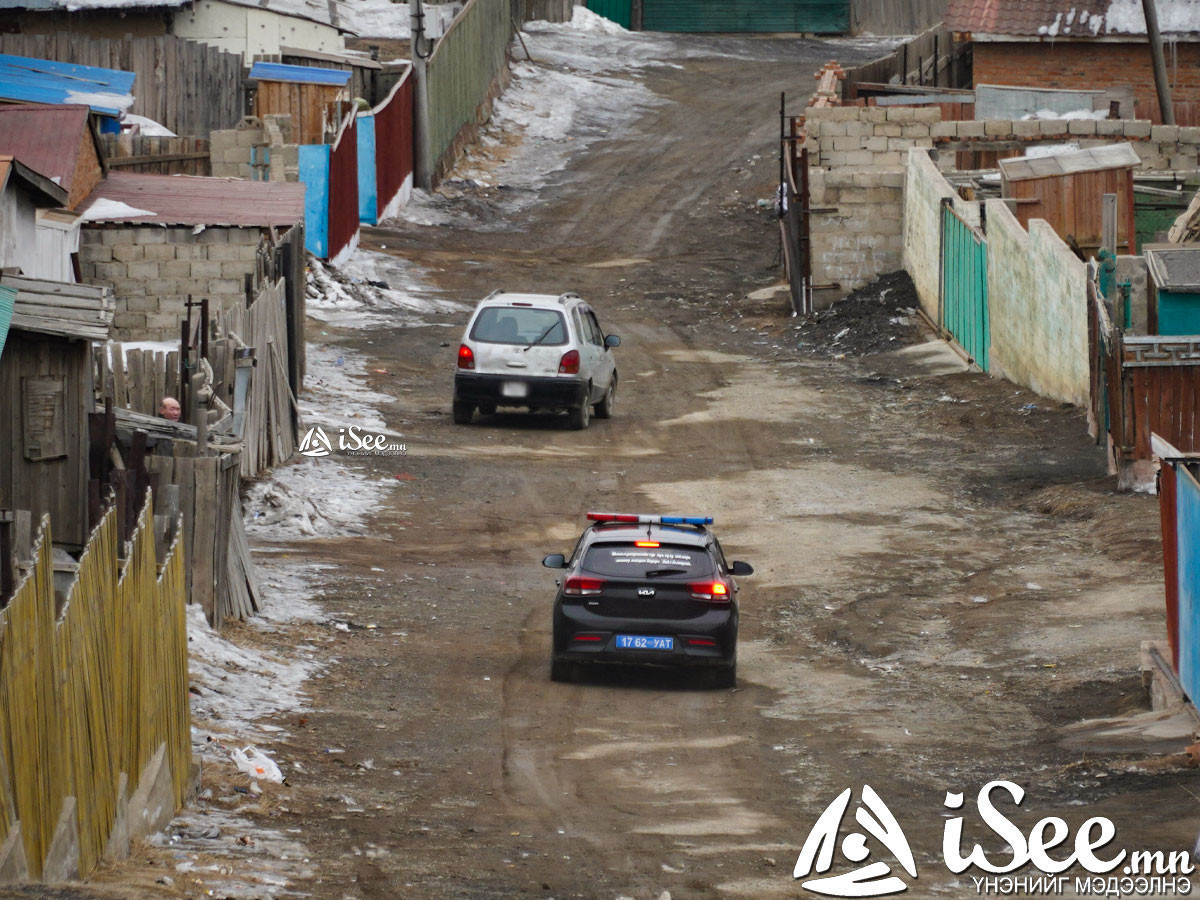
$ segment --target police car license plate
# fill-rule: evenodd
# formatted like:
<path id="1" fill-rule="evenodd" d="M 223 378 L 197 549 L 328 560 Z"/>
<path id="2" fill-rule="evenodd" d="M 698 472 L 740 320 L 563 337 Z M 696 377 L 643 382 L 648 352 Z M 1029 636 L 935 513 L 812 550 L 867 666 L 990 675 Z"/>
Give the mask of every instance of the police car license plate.
<path id="1" fill-rule="evenodd" d="M 623 649 L 668 651 L 673 650 L 674 641 L 672 637 L 634 635 L 624 635 L 618 634 L 616 638 L 616 649 Z"/>
<path id="2" fill-rule="evenodd" d="M 501 395 L 508 398 L 525 398 L 528 394 L 528 386 L 525 382 L 513 381 L 508 381 L 501 384 Z"/>

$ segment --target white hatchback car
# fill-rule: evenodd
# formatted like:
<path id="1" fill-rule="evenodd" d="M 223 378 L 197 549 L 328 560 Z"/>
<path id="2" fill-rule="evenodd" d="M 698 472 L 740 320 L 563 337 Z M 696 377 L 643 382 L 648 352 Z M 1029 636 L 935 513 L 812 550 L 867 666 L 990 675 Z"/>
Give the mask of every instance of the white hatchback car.
<path id="1" fill-rule="evenodd" d="M 503 406 L 567 411 L 571 428 L 587 428 L 593 407 L 598 418 L 609 418 L 613 413 L 618 377 L 611 349 L 620 345 L 620 337 L 603 334 L 592 309 L 574 292 L 557 295 L 504 293 L 497 290 L 480 302 L 468 323 L 458 354 L 453 397 L 453 417 L 455 424 L 469 424 L 476 409 L 487 416 Z"/>

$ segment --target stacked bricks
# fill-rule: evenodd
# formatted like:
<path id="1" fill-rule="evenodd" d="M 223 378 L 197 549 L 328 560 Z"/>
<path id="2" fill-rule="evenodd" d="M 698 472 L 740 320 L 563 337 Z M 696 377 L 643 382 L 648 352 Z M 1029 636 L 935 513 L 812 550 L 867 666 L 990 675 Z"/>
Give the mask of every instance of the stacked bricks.
<path id="1" fill-rule="evenodd" d="M 262 233 L 260 228 L 209 227 L 194 235 L 191 227 L 138 226 L 112 224 L 85 226 L 81 231 L 80 259 L 83 282 L 112 287 L 117 302 L 112 335 L 117 340 L 170 340 L 178 338 L 181 319 L 186 318 L 185 304 L 189 295 L 195 299 L 210 298 L 212 310 L 245 303 L 246 275 L 254 273 Z"/>
<path id="2" fill-rule="evenodd" d="M 244 117 L 234 129 L 212 132 L 210 137 L 212 174 L 217 177 L 231 177 L 252 180 L 268 180 L 274 182 L 299 181 L 298 145 L 291 143 L 292 128 L 290 115 L 266 115 L 261 119 L 251 116 Z"/>
<path id="3" fill-rule="evenodd" d="M 868 283 L 878 274 L 902 268 L 904 170 L 828 170 L 810 170 L 811 238 L 815 285 L 838 284 L 842 290 L 849 291 Z"/>
<path id="4" fill-rule="evenodd" d="M 933 148 L 932 128 L 940 121 L 940 110 L 936 108 L 898 107 L 852 107 L 814 108 L 806 110 L 805 128 L 806 142 L 810 149 L 810 161 L 831 169 L 858 167 L 903 169 L 907 150 L 914 147 Z M 814 148 L 819 159 L 814 159 Z"/>
<path id="5" fill-rule="evenodd" d="M 1091 90 L 1130 85 L 1134 92 L 1136 109 L 1121 111 L 1123 116 L 1147 119 L 1156 124 L 1161 122 L 1149 48 L 1145 38 L 1126 43 L 1090 41 L 1020 42 L 977 42 L 972 45 L 974 83 L 1037 88 Z M 1172 42 L 1168 51 L 1168 72 L 1177 121 L 1200 122 L 1200 44 L 1181 40 Z"/>

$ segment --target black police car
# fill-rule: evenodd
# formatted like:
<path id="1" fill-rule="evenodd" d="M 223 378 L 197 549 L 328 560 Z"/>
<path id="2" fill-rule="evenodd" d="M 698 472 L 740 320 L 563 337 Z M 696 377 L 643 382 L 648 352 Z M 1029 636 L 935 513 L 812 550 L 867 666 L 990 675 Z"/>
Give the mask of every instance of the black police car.
<path id="1" fill-rule="evenodd" d="M 738 616 L 736 576 L 751 575 L 754 569 L 746 562 L 727 563 L 716 537 L 708 530 L 712 517 L 588 513 L 589 524 L 569 558 L 557 553 L 544 557 L 543 566 L 565 570 L 554 604 L 551 678 L 556 681 L 572 680 L 578 663 L 610 663 L 702 667 L 708 669 L 716 686 L 734 686 L 736 679 Z"/>

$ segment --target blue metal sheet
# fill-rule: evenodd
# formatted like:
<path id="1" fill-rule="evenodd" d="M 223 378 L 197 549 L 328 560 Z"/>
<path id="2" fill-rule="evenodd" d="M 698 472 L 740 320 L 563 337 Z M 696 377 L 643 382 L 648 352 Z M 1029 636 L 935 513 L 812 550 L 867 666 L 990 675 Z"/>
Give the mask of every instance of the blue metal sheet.
<path id="1" fill-rule="evenodd" d="M 0 357 L 2 355 L 14 310 L 15 300 L 18 292 L 16 288 L 0 286 Z"/>
<path id="2" fill-rule="evenodd" d="M 118 70 L 9 55 L 0 53 L 0 99 L 53 104 L 85 104 L 98 114 L 115 117 L 132 104 L 135 73 Z"/>
<path id="3" fill-rule="evenodd" d="M 378 223 L 378 192 L 376 172 L 376 140 L 375 117 L 370 114 L 360 114 L 357 118 L 357 151 L 359 199 L 359 223 L 374 225 Z"/>
<path id="4" fill-rule="evenodd" d="M 249 79 L 307 84 L 340 85 L 347 85 L 352 74 L 349 70 L 333 69 L 262 62 L 254 62 L 250 72 Z"/>
<path id="5" fill-rule="evenodd" d="M 1200 485 L 1182 463 L 1176 466 L 1176 520 L 1178 561 L 1179 677 L 1184 691 L 1194 703 L 1200 698 Z"/>
<path id="6" fill-rule="evenodd" d="M 300 145 L 298 157 L 300 181 L 305 184 L 305 249 L 320 259 L 328 259 L 330 192 L 330 145 Z"/>

